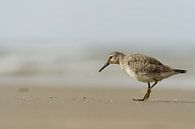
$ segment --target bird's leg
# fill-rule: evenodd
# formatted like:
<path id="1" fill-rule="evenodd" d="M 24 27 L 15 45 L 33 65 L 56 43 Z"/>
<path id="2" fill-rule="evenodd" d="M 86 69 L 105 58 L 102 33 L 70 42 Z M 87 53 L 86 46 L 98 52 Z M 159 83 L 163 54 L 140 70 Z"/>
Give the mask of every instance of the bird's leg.
<path id="1" fill-rule="evenodd" d="M 143 101 L 147 100 L 150 96 L 151 92 L 151 87 L 149 82 L 148 85 L 147 91 L 143 99 Z M 153 86 L 153 85 L 152 84 L 152 86 Z"/>
<path id="2" fill-rule="evenodd" d="M 150 95 L 151 91 L 151 88 L 149 87 L 151 87 L 149 82 L 148 81 L 148 86 L 147 91 L 145 95 L 142 99 L 132 99 L 135 101 L 144 101 L 148 99 Z"/>
<path id="3" fill-rule="evenodd" d="M 149 82 L 148 81 L 148 86 L 147 91 L 143 98 L 141 99 L 132 99 L 135 101 L 145 101 L 149 98 L 151 93 L 151 89 L 156 85 L 158 81 L 155 81 L 155 82 L 151 87 Z"/>
<path id="4" fill-rule="evenodd" d="M 148 88 L 146 93 L 143 99 L 146 100 L 150 97 L 151 91 L 152 88 L 156 85 L 158 81 L 155 81 L 155 82 L 151 87 L 149 82 L 148 84 Z"/>
<path id="5" fill-rule="evenodd" d="M 158 82 L 159 81 L 154 81 L 156 82 L 150 87 L 150 91 Z"/>

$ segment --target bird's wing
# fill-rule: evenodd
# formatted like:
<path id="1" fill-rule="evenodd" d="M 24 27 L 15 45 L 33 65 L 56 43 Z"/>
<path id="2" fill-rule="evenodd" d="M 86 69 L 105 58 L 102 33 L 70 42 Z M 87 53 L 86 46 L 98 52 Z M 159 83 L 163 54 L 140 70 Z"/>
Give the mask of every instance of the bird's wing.
<path id="1" fill-rule="evenodd" d="M 129 64 L 129 68 L 130 66 L 131 68 L 135 73 L 140 74 L 159 74 L 167 72 L 171 72 L 172 70 L 171 68 L 165 65 L 159 65 L 151 64 L 140 62 L 136 62 Z"/>
<path id="2" fill-rule="evenodd" d="M 128 57 L 130 57 L 129 61 L 134 62 L 141 62 L 145 63 L 158 65 L 162 65 L 162 63 L 158 60 L 153 57 L 148 56 L 141 54 L 133 54 Z"/>
<path id="3" fill-rule="evenodd" d="M 147 56 L 140 54 L 133 54 L 132 56 L 131 54 L 130 60 L 128 62 L 128 66 L 131 67 L 132 70 L 138 74 L 159 74 L 172 71 L 172 68 L 168 67 L 169 66 L 164 65 L 159 61 L 156 59 L 152 57 Z"/>

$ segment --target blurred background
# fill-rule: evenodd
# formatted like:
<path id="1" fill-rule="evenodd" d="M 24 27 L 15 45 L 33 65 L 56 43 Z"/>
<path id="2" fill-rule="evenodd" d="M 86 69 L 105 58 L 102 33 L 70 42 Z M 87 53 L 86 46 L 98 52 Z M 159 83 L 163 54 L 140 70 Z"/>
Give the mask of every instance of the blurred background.
<path id="1" fill-rule="evenodd" d="M 120 51 L 126 53 L 143 53 L 157 58 L 162 62 L 176 68 L 189 70 L 186 75 L 181 75 L 170 78 L 168 82 L 164 81 L 159 83 L 161 88 L 195 88 L 194 84 L 195 80 L 195 63 L 194 59 L 195 51 L 195 19 L 194 14 L 195 10 L 194 6 L 195 2 L 192 0 L 166 0 L 162 1 L 150 0 L 124 0 L 120 1 L 114 0 L 98 0 L 94 1 L 88 0 L 74 0 L 70 1 L 64 0 L 9 0 L 0 0 L 0 85 L 11 84 L 26 84 L 42 86 L 87 87 L 135 87 L 145 85 L 130 79 L 128 75 L 121 70 L 119 66 L 111 66 L 105 69 L 102 73 L 98 73 L 99 68 L 105 63 L 107 55 L 113 51 Z"/>

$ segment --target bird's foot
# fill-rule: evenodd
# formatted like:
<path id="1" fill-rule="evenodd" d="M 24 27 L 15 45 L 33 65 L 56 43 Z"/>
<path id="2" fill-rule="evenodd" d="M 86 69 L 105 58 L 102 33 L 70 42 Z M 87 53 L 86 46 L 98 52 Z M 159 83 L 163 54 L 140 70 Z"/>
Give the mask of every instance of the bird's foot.
<path id="1" fill-rule="evenodd" d="M 134 101 L 145 101 L 150 97 L 151 89 L 148 89 L 146 94 L 145 95 L 142 99 L 131 99 Z"/>
<path id="2" fill-rule="evenodd" d="M 143 97 L 142 99 L 131 99 L 134 101 L 145 101 Z"/>

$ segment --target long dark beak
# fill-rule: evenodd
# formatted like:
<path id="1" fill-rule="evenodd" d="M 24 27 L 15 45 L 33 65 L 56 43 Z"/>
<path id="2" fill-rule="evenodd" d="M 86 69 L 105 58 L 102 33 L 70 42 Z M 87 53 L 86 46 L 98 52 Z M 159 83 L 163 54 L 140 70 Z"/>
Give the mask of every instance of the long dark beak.
<path id="1" fill-rule="evenodd" d="M 106 62 L 103 66 L 99 71 L 100 72 L 106 67 L 109 65 L 109 62 Z"/>

